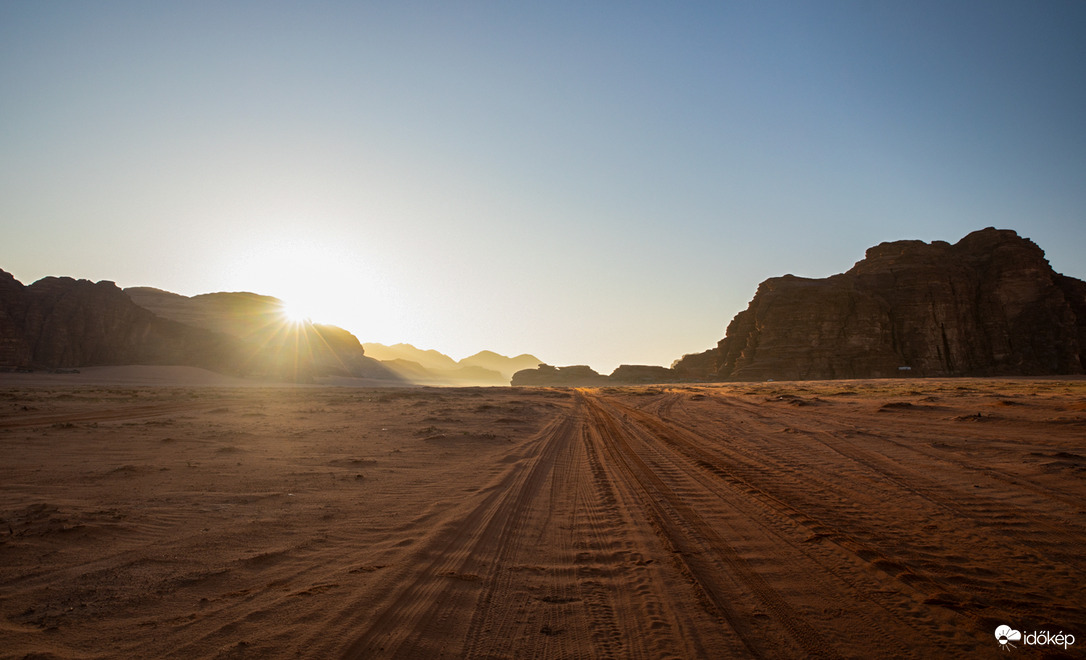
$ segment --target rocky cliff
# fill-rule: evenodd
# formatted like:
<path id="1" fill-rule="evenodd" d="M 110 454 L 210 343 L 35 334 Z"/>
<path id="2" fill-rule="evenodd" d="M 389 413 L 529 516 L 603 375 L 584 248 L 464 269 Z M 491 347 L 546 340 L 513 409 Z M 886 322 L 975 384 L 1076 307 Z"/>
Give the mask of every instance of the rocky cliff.
<path id="1" fill-rule="evenodd" d="M 966 376 L 1083 374 L 1086 349 L 1086 282 L 1054 273 L 1037 244 L 1010 231 L 990 228 L 971 233 L 954 245 L 945 242 L 897 241 L 874 246 L 850 271 L 819 280 L 788 275 L 763 281 L 747 309 L 733 318 L 715 352 L 684 357 L 674 367 L 678 371 L 735 380 L 861 378 L 901 376 Z"/>
<path id="2" fill-rule="evenodd" d="M 252 294 L 209 294 L 192 298 L 150 288 L 134 289 L 131 295 L 108 281 L 96 282 L 49 276 L 26 287 L 5 271 L 0 271 L 0 367 L 47 369 L 130 364 L 195 366 L 230 374 L 302 382 L 326 375 L 365 377 L 399 381 L 403 379 L 366 355 L 358 339 L 342 328 L 308 323 L 288 323 L 281 313 L 282 303 L 274 298 Z"/>
<path id="3" fill-rule="evenodd" d="M 608 377 L 600 374 L 588 366 L 580 365 L 557 367 L 541 363 L 537 368 L 520 370 L 513 375 L 510 383 L 514 386 L 539 386 L 580 387 L 599 386 L 609 384 Z"/>
<path id="4" fill-rule="evenodd" d="M 677 382 L 683 380 L 683 374 L 667 367 L 648 365 L 620 365 L 609 375 L 601 375 L 590 367 L 582 365 L 559 367 L 543 364 L 535 368 L 517 371 L 512 377 L 511 384 L 515 386 L 589 387 L 594 386 L 653 384 Z"/>
<path id="5" fill-rule="evenodd" d="M 196 366 L 235 373 L 241 364 L 237 359 L 239 343 L 230 337 L 163 319 L 136 305 L 112 282 L 104 281 L 96 283 L 64 277 L 47 277 L 26 287 L 8 273 L 0 270 L 0 365 L 35 368 L 56 368 L 124 364 L 162 364 Z"/>
<path id="6" fill-rule="evenodd" d="M 241 338 L 264 332 L 268 328 L 282 325 L 284 304 L 277 298 L 246 292 L 221 292 L 198 295 L 190 297 L 151 287 L 128 287 L 123 291 L 138 305 L 163 318 Z"/>
<path id="7" fill-rule="evenodd" d="M 608 379 L 611 384 L 654 384 L 674 382 L 681 380 L 683 375 L 672 369 L 660 366 L 644 365 L 620 365 L 609 375 Z"/>
<path id="8" fill-rule="evenodd" d="M 123 290 L 135 303 L 160 317 L 238 339 L 240 348 L 236 356 L 245 375 L 305 382 L 315 377 L 333 375 L 401 381 L 401 377 L 378 361 L 366 356 L 363 346 L 353 334 L 339 327 L 306 322 L 290 322 L 283 314 L 284 305 L 278 298 L 245 292 L 218 292 L 189 297 L 149 287 L 134 287 Z"/>

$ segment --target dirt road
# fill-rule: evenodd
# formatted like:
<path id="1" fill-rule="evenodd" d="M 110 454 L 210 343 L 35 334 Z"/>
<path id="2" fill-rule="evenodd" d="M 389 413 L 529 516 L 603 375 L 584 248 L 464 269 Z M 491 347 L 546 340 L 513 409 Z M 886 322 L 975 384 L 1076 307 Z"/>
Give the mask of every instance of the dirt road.
<path id="1" fill-rule="evenodd" d="M 1072 632 L 1086 645 L 1083 549 L 1086 538 L 1086 382 L 925 381 L 906 386 L 881 382 L 580 390 L 432 390 L 363 396 L 328 389 L 283 393 L 233 391 L 200 398 L 165 395 L 133 407 L 128 428 L 113 404 L 53 400 L 24 416 L 0 415 L 4 452 L 27 460 L 3 469 L 8 535 L 0 538 L 0 647 L 65 657 L 132 653 L 181 657 L 613 657 L 617 658 L 998 657 L 995 627 Z M 52 492 L 25 467 L 48 458 L 33 421 L 48 420 L 51 440 L 75 453 L 51 469 L 64 473 L 85 505 Z M 105 453 L 131 468 L 121 472 L 88 461 Z M 108 452 L 84 446 L 109 430 Z M 139 497 L 117 493 L 116 486 L 138 489 Z M 102 522 L 104 509 L 124 523 Z"/>

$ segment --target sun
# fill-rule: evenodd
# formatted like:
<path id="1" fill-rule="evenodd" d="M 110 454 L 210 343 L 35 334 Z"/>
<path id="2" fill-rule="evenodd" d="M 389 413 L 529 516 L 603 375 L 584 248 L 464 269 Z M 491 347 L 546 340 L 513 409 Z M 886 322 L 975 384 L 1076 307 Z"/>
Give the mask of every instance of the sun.
<path id="1" fill-rule="evenodd" d="M 311 316 L 305 307 L 294 302 L 284 301 L 280 312 L 286 321 L 293 324 L 301 324 L 311 322 Z"/>

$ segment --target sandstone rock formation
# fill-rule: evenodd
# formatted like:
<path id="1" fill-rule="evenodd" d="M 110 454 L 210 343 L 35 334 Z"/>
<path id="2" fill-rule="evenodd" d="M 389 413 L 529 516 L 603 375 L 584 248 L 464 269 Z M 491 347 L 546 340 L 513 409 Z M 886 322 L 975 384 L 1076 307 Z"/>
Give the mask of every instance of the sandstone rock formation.
<path id="1" fill-rule="evenodd" d="M 565 387 L 596 386 L 609 384 L 608 377 L 600 374 L 587 366 L 581 365 L 558 367 L 542 364 L 534 369 L 526 369 L 516 372 L 513 376 L 511 382 L 512 386 L 552 386 Z"/>
<path id="2" fill-rule="evenodd" d="M 682 381 L 716 380 L 718 348 L 714 347 L 700 353 L 685 355 L 672 363 L 671 367 Z"/>
<path id="3" fill-rule="evenodd" d="M 270 327 L 282 325 L 284 304 L 277 298 L 246 292 L 221 292 L 198 295 L 190 297 L 150 287 L 129 287 L 123 291 L 138 305 L 151 311 L 158 316 L 190 325 L 242 338 L 258 334 Z"/>
<path id="4" fill-rule="evenodd" d="M 518 371 L 513 376 L 511 384 L 517 386 L 587 387 L 594 386 L 652 384 L 678 382 L 683 380 L 683 375 L 667 367 L 648 365 L 622 365 L 614 370 L 610 375 L 601 375 L 589 367 L 584 365 L 562 367 L 540 364 L 537 368 Z"/>
<path id="5" fill-rule="evenodd" d="M 231 337 L 160 318 L 133 303 L 114 283 L 106 281 L 96 283 L 64 277 L 46 277 L 26 287 L 8 273 L 0 270 L 0 365 L 33 368 L 58 368 L 126 364 L 187 365 L 236 373 L 241 365 L 238 359 L 240 343 Z"/>
<path id="6" fill-rule="evenodd" d="M 683 357 L 674 367 L 680 372 L 737 380 L 854 378 L 906 376 L 974 376 L 1072 374 L 1083 373 L 1086 353 L 1086 282 L 1054 273 L 1039 246 L 1012 231 L 989 228 L 972 233 L 952 245 L 945 242 L 898 241 L 876 245 L 849 271 L 823 279 L 808 279 L 788 275 L 763 281 L 747 309 L 734 317 L 714 352 Z M 706 373 L 710 356 L 715 367 Z"/>
<path id="7" fill-rule="evenodd" d="M 375 359 L 366 356 L 363 346 L 353 334 L 341 328 L 307 321 L 298 323 L 288 321 L 283 314 L 284 305 L 278 298 L 245 292 L 218 292 L 189 297 L 149 287 L 136 287 L 123 290 L 131 300 L 160 317 L 229 336 L 242 341 L 236 358 L 244 375 L 304 382 L 320 376 L 346 376 L 401 381 L 401 377 Z"/>
<path id="8" fill-rule="evenodd" d="M 422 351 L 406 344 L 379 348 L 426 362 L 426 366 L 397 357 L 386 363 L 369 356 L 357 337 L 342 328 L 309 322 L 292 322 L 285 317 L 283 302 L 273 297 L 244 292 L 212 293 L 189 297 L 150 287 L 136 287 L 120 290 L 114 283 L 47 277 L 27 287 L 0 270 L 0 368 L 54 369 L 87 366 L 142 364 L 197 366 L 225 373 L 266 379 L 305 382 L 324 376 L 344 376 L 433 385 L 507 385 L 511 376 L 482 365 L 495 364 L 506 367 L 540 362 L 529 356 L 510 358 L 486 351 L 459 363 L 436 351 Z"/>
<path id="9" fill-rule="evenodd" d="M 672 369 L 660 366 L 642 365 L 621 365 L 612 372 L 608 378 L 610 384 L 650 384 L 676 382 L 681 380 L 681 374 Z"/>

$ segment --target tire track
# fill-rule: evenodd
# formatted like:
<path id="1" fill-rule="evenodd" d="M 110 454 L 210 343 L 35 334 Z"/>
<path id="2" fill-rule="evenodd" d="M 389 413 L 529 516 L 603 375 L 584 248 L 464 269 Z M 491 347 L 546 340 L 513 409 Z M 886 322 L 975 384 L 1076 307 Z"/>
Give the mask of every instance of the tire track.
<path id="1" fill-rule="evenodd" d="M 392 585 L 393 591 L 379 614 L 370 621 L 368 628 L 346 650 L 344 657 L 431 657 L 446 653 L 460 654 L 464 639 L 450 639 L 447 630 L 467 630 L 480 592 L 478 583 L 485 578 L 493 584 L 504 549 L 519 537 L 523 511 L 538 493 L 554 465 L 555 455 L 562 445 L 552 440 L 568 436 L 572 419 L 565 417 L 554 420 L 531 444 L 526 467 L 516 464 L 463 519 L 446 524 L 441 532 L 416 553 L 418 560 L 409 563 L 413 576 L 397 576 L 396 582 L 406 581 L 406 586 Z"/>
<path id="2" fill-rule="evenodd" d="M 879 640 L 868 633 L 876 629 L 903 639 L 924 639 L 924 621 L 932 616 L 957 620 L 956 627 L 972 627 L 971 615 L 960 611 L 960 604 L 969 600 L 958 587 L 900 561 L 894 554 L 881 549 L 870 523 L 858 527 L 855 521 L 835 515 L 828 519 L 797 494 L 817 493 L 819 497 L 833 500 L 833 488 L 808 473 L 794 473 L 788 466 L 759 455 L 762 465 L 746 452 L 740 452 L 735 445 L 750 445 L 750 438 L 736 439 L 725 448 L 698 436 L 693 430 L 660 419 L 646 411 L 663 409 L 653 402 L 632 407 L 604 397 L 615 415 L 643 428 L 646 435 L 656 441 L 645 446 L 666 446 L 690 462 L 679 472 L 712 477 L 711 481 L 700 480 L 706 490 L 718 498 L 698 506 L 707 513 L 733 506 L 742 516 L 776 540 L 777 548 L 771 552 L 797 568 L 808 561 L 814 566 L 801 578 L 810 594 L 820 593 L 846 611 L 853 622 L 848 631 L 854 648 L 866 642 L 876 646 Z M 931 653 L 939 650 L 923 640 L 901 654 L 924 657 L 926 647 Z M 968 641 L 951 636 L 942 647 L 968 648 Z M 933 614 L 931 603 L 945 603 L 951 610 Z M 783 484 L 795 484 L 799 490 L 780 490 Z M 857 565 L 866 567 L 869 574 L 857 573 Z"/>
<path id="3" fill-rule="evenodd" d="M 666 540 L 703 596 L 734 631 L 752 657 L 802 656 L 807 657 L 835 657 L 817 631 L 811 626 L 757 573 L 750 568 L 723 537 L 697 513 L 689 503 L 663 480 L 655 467 L 650 465 L 633 446 L 636 440 L 618 417 L 592 396 L 581 391 L 604 449 L 619 469 L 624 480 L 641 495 L 641 504 Z M 781 647 L 781 635 L 766 635 L 766 625 L 781 627 L 792 644 Z M 765 608 L 772 613 L 770 620 L 755 626 L 754 610 Z"/>
<path id="4" fill-rule="evenodd" d="M 1059 616 L 1061 611 L 1044 607 L 1040 596 L 1009 583 L 1001 600 L 996 578 L 964 572 L 981 565 L 958 555 L 976 549 L 1011 561 L 1030 556 L 1016 541 L 986 539 L 983 515 L 937 490 L 937 480 L 857 442 L 840 440 L 830 422 L 779 436 L 781 424 L 801 424 L 804 411 L 728 408 L 710 396 L 705 408 L 688 405 L 684 393 L 674 391 L 651 397 L 582 389 L 537 435 L 510 451 L 507 470 L 471 499 L 401 530 L 409 536 L 431 529 L 378 583 L 365 612 L 340 614 L 360 634 L 345 647 L 344 657 L 425 657 L 508 658 L 531 657 L 868 657 L 886 652 L 885 640 L 896 641 L 895 656 L 916 658 L 969 653 L 990 636 L 990 620 L 1024 612 L 1025 603 L 1038 602 L 1037 611 Z M 954 548 L 922 543 L 925 516 L 937 537 Z"/>
<path id="5" fill-rule="evenodd" d="M 695 438 L 698 429 L 705 430 L 705 412 L 691 418 L 680 402 L 678 415 L 662 421 L 640 411 L 631 412 L 663 438 L 725 480 L 744 484 L 755 495 L 814 531 L 818 537 L 830 540 L 916 592 L 924 605 L 944 607 L 973 619 L 978 627 L 998 614 L 992 607 L 1018 617 L 1039 615 L 1045 608 L 1038 593 L 976 565 L 970 554 L 988 557 L 993 566 L 1017 565 L 1041 581 L 1047 571 L 1074 572 L 1081 534 L 1037 516 L 960 489 L 955 497 L 928 474 L 912 470 L 888 456 L 839 438 L 830 423 L 810 410 L 773 410 L 773 417 L 764 417 L 764 408 L 714 395 L 712 402 L 729 407 L 733 414 L 728 419 L 743 427 L 750 437 L 772 438 L 783 424 L 795 424 L 800 428 L 787 437 L 802 441 L 790 445 L 771 442 L 758 446 L 737 438 L 721 424 L 722 417 L 710 429 L 711 440 Z M 780 480 L 797 460 L 805 466 L 805 487 L 818 482 L 817 472 L 833 466 L 839 482 L 847 481 L 849 465 L 858 466 L 854 478 L 870 478 L 899 492 L 889 500 L 877 499 L 869 514 L 859 517 L 827 494 L 825 503 L 805 499 L 800 495 L 810 489 L 790 486 L 796 480 Z M 1028 520 L 1034 527 L 1012 536 L 998 535 L 1000 520 Z M 919 542 L 915 530 L 925 527 L 938 530 L 939 544 Z M 915 527 L 903 520 L 904 529 L 891 523 L 894 512 L 901 514 L 911 511 L 916 515 Z M 1040 548 L 1029 535 L 1039 530 L 1047 540 Z M 828 459 L 811 460 L 820 450 L 831 452 Z M 775 466 L 769 472 L 755 467 L 759 462 Z M 695 427 L 679 422 L 680 417 L 702 425 Z M 1074 593 L 1059 593 L 1064 600 L 1074 601 Z M 789 460 L 779 459 L 781 450 L 790 450 Z M 955 539 L 948 549 L 946 539 Z"/>
<path id="6" fill-rule="evenodd" d="M 922 457 L 925 462 L 945 465 L 956 470 L 967 471 L 982 477 L 1000 481 L 1009 486 L 1029 491 L 1046 498 L 1073 507 L 1086 507 L 1086 499 L 1074 496 L 1070 493 L 1057 491 L 1024 481 L 992 466 L 978 466 L 948 457 L 938 452 L 929 451 L 922 448 L 933 435 L 932 426 L 922 426 L 923 432 L 912 434 L 919 442 L 910 443 L 882 434 L 878 439 L 900 450 Z M 778 423 L 784 420 L 800 420 L 807 426 L 815 426 L 822 430 L 831 429 L 839 432 L 844 422 L 856 428 L 861 421 L 871 426 L 878 426 L 878 420 L 872 420 L 870 414 L 859 411 L 836 411 L 835 418 L 838 424 L 831 426 L 822 421 L 815 415 L 801 414 L 796 410 L 775 410 L 774 418 Z M 727 398 L 713 396 L 715 403 L 743 409 L 747 415 L 765 419 L 765 415 L 755 412 L 757 405 L 731 397 Z M 953 435 L 954 427 L 939 419 L 943 435 Z M 994 441 L 1006 441 L 1006 433 L 993 434 Z"/>
<path id="7" fill-rule="evenodd" d="M 617 472 L 608 453 L 602 452 L 582 400 L 542 431 L 523 458 L 466 513 L 444 523 L 442 530 L 404 561 L 412 568 L 391 576 L 376 613 L 355 619 L 363 631 L 345 650 L 343 657 L 433 657 L 444 655 L 469 658 L 578 657 L 631 658 L 751 656 L 696 604 L 695 593 L 667 558 L 669 554 L 632 495 L 615 483 Z"/>
<path id="8" fill-rule="evenodd" d="M 814 443 L 851 464 L 859 466 L 899 489 L 962 521 L 968 521 L 971 526 L 982 523 L 974 538 L 991 544 L 992 532 L 1001 533 L 1007 520 L 1026 520 L 1045 531 L 1048 536 L 1066 543 L 1072 552 L 1066 558 L 1077 559 L 1077 549 L 1073 548 L 1084 529 L 1075 519 L 1042 517 L 1020 507 L 998 502 L 965 489 L 958 489 L 949 494 L 947 484 L 934 478 L 931 470 L 923 471 L 911 468 L 886 452 L 879 452 L 865 447 L 851 439 L 840 423 L 828 424 L 816 415 L 782 409 L 774 419 L 776 424 L 785 423 L 792 424 L 796 434 Z M 1033 493 L 1045 495 L 1046 490 L 1022 484 L 990 467 L 973 465 L 947 459 L 891 437 L 879 436 L 878 441 L 910 454 L 922 456 L 924 465 L 941 464 L 960 472 L 967 472 Z M 1004 542 L 1018 546 L 1013 551 L 1032 550 L 1029 538 L 1006 538 Z M 749 402 L 714 400 L 753 414 Z M 1062 502 L 1086 507 L 1086 501 L 1076 500 L 1069 494 L 1057 498 Z M 692 432 L 691 427 L 673 418 L 668 418 L 666 423 Z"/>

